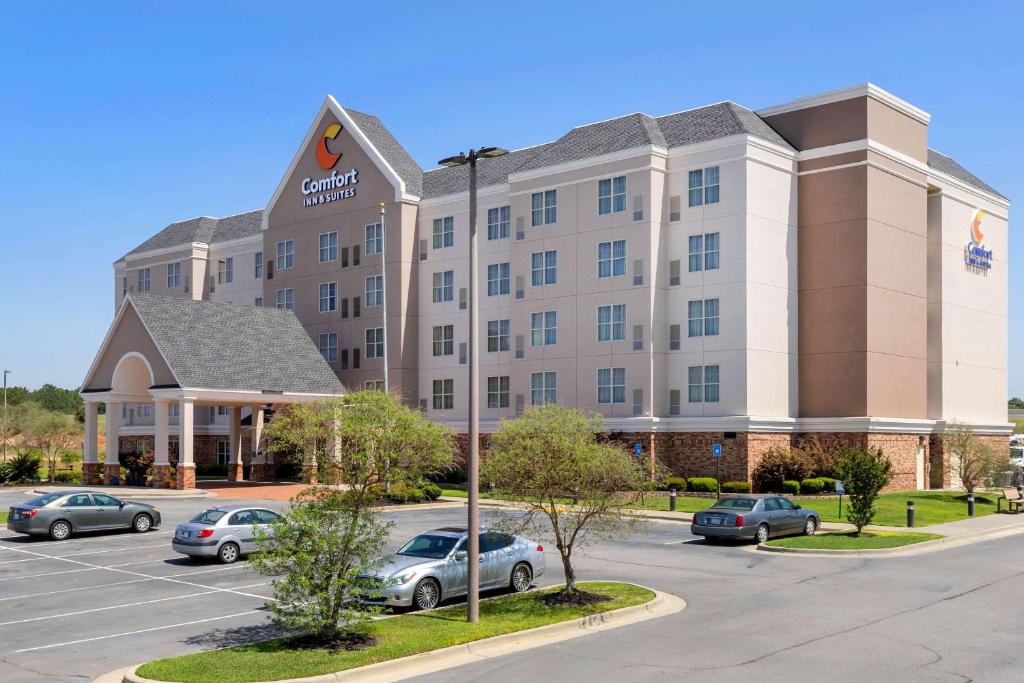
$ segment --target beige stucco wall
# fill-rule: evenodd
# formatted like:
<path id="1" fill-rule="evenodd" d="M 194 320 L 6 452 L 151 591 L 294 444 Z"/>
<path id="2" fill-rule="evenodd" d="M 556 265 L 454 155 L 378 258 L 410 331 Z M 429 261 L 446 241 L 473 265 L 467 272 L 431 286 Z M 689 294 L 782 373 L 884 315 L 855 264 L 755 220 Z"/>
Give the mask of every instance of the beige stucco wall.
<path id="1" fill-rule="evenodd" d="M 153 384 L 158 385 L 175 385 L 177 381 L 164 361 L 134 309 L 130 304 L 125 308 L 123 315 L 112 330 L 109 343 L 92 373 L 83 385 L 82 390 L 106 390 L 111 388 L 114 371 L 122 357 L 131 352 L 135 352 L 144 356 L 148 362 L 153 374 Z"/>

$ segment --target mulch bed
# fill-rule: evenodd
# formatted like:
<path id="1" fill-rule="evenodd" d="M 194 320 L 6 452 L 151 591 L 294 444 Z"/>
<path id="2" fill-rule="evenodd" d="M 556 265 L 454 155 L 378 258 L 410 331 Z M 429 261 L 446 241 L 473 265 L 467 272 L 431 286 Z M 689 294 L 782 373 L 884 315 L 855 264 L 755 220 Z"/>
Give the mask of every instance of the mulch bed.
<path id="1" fill-rule="evenodd" d="M 576 589 L 571 591 L 560 591 L 552 593 L 546 593 L 537 596 L 537 600 L 550 607 L 579 606 L 597 604 L 602 602 L 611 601 L 611 597 Z"/>
<path id="2" fill-rule="evenodd" d="M 333 651 L 347 651 L 360 650 L 377 645 L 377 638 L 368 634 L 359 632 L 343 632 L 338 634 L 332 639 L 323 639 L 312 636 L 299 636 L 289 639 L 288 644 L 296 648 L 305 649 L 323 649 Z"/>

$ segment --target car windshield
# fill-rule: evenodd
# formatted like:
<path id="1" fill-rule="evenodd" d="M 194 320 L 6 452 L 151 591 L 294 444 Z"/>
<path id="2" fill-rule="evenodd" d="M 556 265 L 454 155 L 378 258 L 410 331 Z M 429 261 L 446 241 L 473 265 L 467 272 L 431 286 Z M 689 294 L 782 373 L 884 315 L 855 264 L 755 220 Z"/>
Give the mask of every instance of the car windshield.
<path id="1" fill-rule="evenodd" d="M 441 559 L 448 556 L 455 544 L 459 541 L 459 537 L 424 534 L 414 538 L 398 551 L 398 555 L 436 559 Z"/>
<path id="2" fill-rule="evenodd" d="M 226 514 L 224 511 L 212 509 L 198 514 L 189 520 L 191 522 L 205 524 L 214 524 Z"/>
<path id="3" fill-rule="evenodd" d="M 752 510 L 756 503 L 756 499 L 742 498 L 726 498 L 721 500 L 712 507 L 718 508 L 748 510 Z"/>
<path id="4" fill-rule="evenodd" d="M 36 497 L 22 504 L 24 507 L 41 507 L 61 498 L 67 494 L 57 493 L 52 493 Z"/>

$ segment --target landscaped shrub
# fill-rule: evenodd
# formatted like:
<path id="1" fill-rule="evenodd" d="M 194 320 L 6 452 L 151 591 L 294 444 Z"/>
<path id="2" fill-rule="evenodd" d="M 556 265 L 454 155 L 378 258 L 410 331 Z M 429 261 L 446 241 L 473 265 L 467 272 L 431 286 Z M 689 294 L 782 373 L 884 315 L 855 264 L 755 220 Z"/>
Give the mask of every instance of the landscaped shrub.
<path id="1" fill-rule="evenodd" d="M 754 490 L 761 492 L 781 492 L 783 481 L 788 480 L 798 481 L 809 476 L 811 472 L 811 466 L 805 455 L 801 451 L 785 447 L 772 447 L 764 454 L 754 470 L 753 474 Z"/>
<path id="2" fill-rule="evenodd" d="M 718 491 L 718 481 L 712 477 L 692 477 L 687 480 L 687 490 L 694 492 L 705 492 L 712 493 Z"/>
<path id="3" fill-rule="evenodd" d="M 200 463 L 196 465 L 196 476 L 227 476 L 227 464 L 222 465 L 218 463 Z"/>
<path id="4" fill-rule="evenodd" d="M 843 450 L 836 459 L 836 470 L 844 482 L 850 502 L 847 511 L 847 521 L 856 526 L 858 536 L 866 525 L 870 524 L 876 511 L 874 505 L 880 491 L 891 481 L 892 463 L 880 449 L 872 448 L 865 451 Z"/>
<path id="5" fill-rule="evenodd" d="M 751 486 L 748 482 L 738 481 L 730 481 L 722 483 L 722 493 L 751 493 Z"/>
<path id="6" fill-rule="evenodd" d="M 837 452 L 826 447 L 817 435 L 807 435 L 798 440 L 797 449 L 802 455 L 808 466 L 809 470 L 805 476 L 812 478 L 835 477 L 835 467 L 834 462 Z"/>
<path id="7" fill-rule="evenodd" d="M 782 482 L 782 492 L 787 494 L 798 495 L 801 491 L 801 485 L 799 481 L 791 480 L 786 480 Z"/>
<path id="8" fill-rule="evenodd" d="M 375 483 L 368 486 L 367 491 L 368 495 L 373 498 L 379 500 L 387 498 L 387 493 L 385 485 L 381 483 Z"/>
<path id="9" fill-rule="evenodd" d="M 666 477 L 664 486 L 666 490 L 686 491 L 687 487 L 687 480 L 683 477 Z"/>
<path id="10" fill-rule="evenodd" d="M 80 471 L 70 470 L 72 471 L 59 471 L 54 474 L 53 482 L 60 483 L 81 484 L 83 480 L 82 472 Z"/>
<path id="11" fill-rule="evenodd" d="M 836 486 L 836 479 L 829 477 L 817 477 L 822 482 L 823 486 L 823 493 L 834 493 Z"/>
<path id="12" fill-rule="evenodd" d="M 814 495 L 822 493 L 824 486 L 824 482 L 818 478 L 808 478 L 800 481 L 800 491 L 805 494 Z"/>
<path id="13" fill-rule="evenodd" d="M 423 493 L 427 499 L 432 501 L 437 499 L 441 496 L 443 492 L 441 487 L 432 483 L 427 483 L 422 488 Z"/>
<path id="14" fill-rule="evenodd" d="M 38 471 L 41 464 L 41 459 L 39 455 L 33 452 L 17 453 L 9 458 L 6 463 L 0 464 L 0 483 L 13 484 L 19 484 L 35 482 L 39 479 Z"/>
<path id="15" fill-rule="evenodd" d="M 425 495 L 422 489 L 410 486 L 404 483 L 400 482 L 393 485 L 389 493 L 387 494 L 389 499 L 397 503 L 419 503 L 424 500 Z"/>

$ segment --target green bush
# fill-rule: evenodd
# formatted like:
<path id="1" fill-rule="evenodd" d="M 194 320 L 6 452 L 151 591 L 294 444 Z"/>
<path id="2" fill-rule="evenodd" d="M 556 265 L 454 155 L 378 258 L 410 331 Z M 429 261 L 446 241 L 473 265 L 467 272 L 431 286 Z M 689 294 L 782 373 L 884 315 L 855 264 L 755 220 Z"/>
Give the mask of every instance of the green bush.
<path id="1" fill-rule="evenodd" d="M 227 476 L 227 464 L 223 465 L 218 463 L 200 463 L 196 465 L 196 476 Z"/>
<path id="2" fill-rule="evenodd" d="M 828 493 L 834 493 L 836 486 L 836 479 L 829 477 L 818 477 L 817 479 L 822 482 L 823 486 L 823 492 Z"/>
<path id="3" fill-rule="evenodd" d="M 751 486 L 748 482 L 738 481 L 727 481 L 722 484 L 722 493 L 751 493 Z"/>
<path id="4" fill-rule="evenodd" d="M 19 484 L 35 482 L 39 479 L 38 471 L 41 464 L 41 459 L 39 455 L 33 452 L 17 453 L 8 459 L 6 463 L 0 464 L 0 483 L 13 484 Z"/>
<path id="5" fill-rule="evenodd" d="M 802 493 L 809 495 L 821 494 L 824 489 L 824 482 L 819 478 L 808 478 L 800 481 L 800 489 Z"/>
<path id="6" fill-rule="evenodd" d="M 367 489 L 368 495 L 375 499 L 380 500 L 385 499 L 387 496 L 386 488 L 384 484 L 380 483 L 373 483 Z"/>
<path id="7" fill-rule="evenodd" d="M 393 485 L 387 497 L 394 502 L 402 504 L 407 503 L 420 503 L 425 499 L 425 495 L 422 489 L 400 482 Z"/>
<path id="8" fill-rule="evenodd" d="M 81 471 L 59 471 L 54 474 L 53 481 L 57 483 L 82 484 L 83 480 L 83 476 Z"/>
<path id="9" fill-rule="evenodd" d="M 754 469 L 753 474 L 754 489 L 760 492 L 778 492 L 783 491 L 783 482 L 787 480 L 798 481 L 811 475 L 812 466 L 809 460 L 802 451 L 786 447 L 771 447 L 762 457 Z"/>
<path id="10" fill-rule="evenodd" d="M 844 482 L 850 502 L 847 511 L 847 520 L 857 528 L 859 535 L 864 527 L 870 524 L 876 511 L 874 505 L 880 491 L 891 481 L 892 463 L 880 449 L 872 448 L 866 451 L 850 450 L 842 450 L 836 460 L 836 471 Z"/>
<path id="11" fill-rule="evenodd" d="M 687 480 L 683 477 L 670 477 L 665 478 L 664 486 L 666 490 L 686 491 L 687 487 Z"/>
<path id="12" fill-rule="evenodd" d="M 436 500 L 441 496 L 443 492 L 440 486 L 432 483 L 428 483 L 421 488 L 426 498 L 431 501 Z"/>
<path id="13" fill-rule="evenodd" d="M 799 481 L 791 480 L 786 480 L 782 482 L 782 493 L 796 495 L 801 492 L 801 485 Z"/>
<path id="14" fill-rule="evenodd" d="M 687 490 L 694 492 L 702 492 L 713 493 L 718 491 L 718 481 L 712 477 L 693 477 L 688 479 L 687 480 Z"/>

